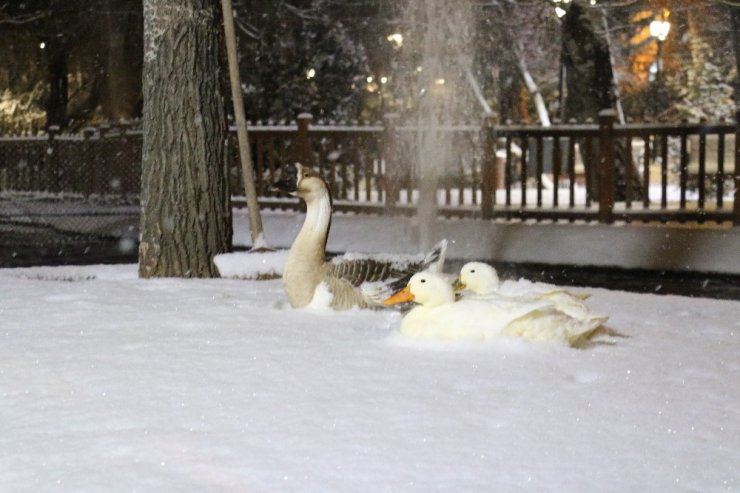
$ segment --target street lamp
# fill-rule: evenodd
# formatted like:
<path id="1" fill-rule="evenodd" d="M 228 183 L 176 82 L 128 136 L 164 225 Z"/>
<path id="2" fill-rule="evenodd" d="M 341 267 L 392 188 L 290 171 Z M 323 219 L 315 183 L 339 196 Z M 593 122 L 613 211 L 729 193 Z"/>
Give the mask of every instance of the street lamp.
<path id="1" fill-rule="evenodd" d="M 399 48 L 402 46 L 403 42 L 404 39 L 402 34 L 400 33 L 393 33 L 389 35 L 388 35 L 386 39 L 390 42 L 394 44 L 394 48 Z"/>
<path id="2" fill-rule="evenodd" d="M 567 12 L 567 5 L 572 1 L 570 0 L 553 0 L 553 1 L 555 5 L 555 12 L 558 18 L 561 18 L 565 16 Z M 564 4 L 565 8 L 560 6 L 559 4 Z"/>
<path id="3" fill-rule="evenodd" d="M 671 25 L 666 19 L 670 13 L 665 8 L 661 14 L 661 18 L 650 21 L 649 30 L 651 37 L 655 38 L 657 43 L 657 51 L 655 64 L 650 71 L 654 76 L 653 94 L 652 101 L 654 108 L 654 115 L 657 117 L 662 107 L 664 100 L 663 88 L 661 79 L 663 62 L 662 57 L 662 46 L 670 31 Z"/>
<path id="4" fill-rule="evenodd" d="M 662 52 L 662 43 L 666 40 L 671 28 L 670 22 L 664 19 L 666 15 L 664 12 L 663 18 L 659 20 L 657 19 L 652 21 L 649 26 L 650 35 L 656 39 L 657 43 L 657 50 L 655 74 L 656 80 L 659 80 L 662 67 L 662 60 L 661 56 Z"/>

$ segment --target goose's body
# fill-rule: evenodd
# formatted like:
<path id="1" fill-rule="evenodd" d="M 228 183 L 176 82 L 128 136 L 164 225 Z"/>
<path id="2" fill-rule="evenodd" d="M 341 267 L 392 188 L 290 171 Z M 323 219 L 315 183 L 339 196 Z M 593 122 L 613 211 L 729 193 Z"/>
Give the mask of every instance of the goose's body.
<path id="1" fill-rule="evenodd" d="M 599 319 L 603 323 L 608 317 L 595 317 L 583 301 L 589 296 L 574 294 L 557 286 L 544 283 L 537 283 L 524 279 L 500 282 L 497 272 L 493 267 L 482 262 L 469 262 L 462 267 L 459 278 L 460 285 L 470 291 L 469 298 L 484 300 L 503 298 L 513 298 L 525 300 L 545 300 L 551 302 L 556 309 L 568 316 L 580 320 Z"/>
<path id="2" fill-rule="evenodd" d="M 578 345 L 592 333 L 601 323 L 597 320 L 578 320 L 559 311 L 548 300 L 527 300 L 519 298 L 463 299 L 457 302 L 450 284 L 434 273 L 423 272 L 413 275 L 405 289 L 385 301 L 390 304 L 412 300 L 420 304 L 403 317 L 399 332 L 410 337 L 430 339 L 482 341 L 503 337 L 516 337 L 534 341 L 560 341 L 572 345 Z"/>
<path id="3" fill-rule="evenodd" d="M 322 178 L 312 169 L 296 164 L 296 173 L 278 183 L 279 188 L 303 199 L 307 208 L 305 221 L 290 249 L 283 273 L 284 287 L 291 305 L 295 308 L 308 306 L 314 299 L 314 295 L 320 286 L 332 295 L 328 305 L 334 309 L 346 309 L 356 306 L 363 308 L 372 307 L 382 307 L 382 300 L 386 294 L 402 287 L 415 272 L 427 268 L 440 269 L 444 261 L 446 242 L 441 242 L 428 255 L 403 258 L 397 257 L 392 260 L 371 257 L 345 258 L 339 257 L 327 262 L 325 249 L 331 223 L 332 203 L 328 187 Z"/>

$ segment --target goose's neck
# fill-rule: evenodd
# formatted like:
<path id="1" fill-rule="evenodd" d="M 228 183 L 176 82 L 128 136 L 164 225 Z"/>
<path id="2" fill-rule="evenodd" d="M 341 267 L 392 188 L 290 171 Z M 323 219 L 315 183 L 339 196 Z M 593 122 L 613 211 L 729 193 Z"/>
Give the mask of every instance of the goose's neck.
<path id="1" fill-rule="evenodd" d="M 298 254 L 302 256 L 320 257 L 320 262 L 324 261 L 326 243 L 331 221 L 331 201 L 328 195 L 322 195 L 307 202 L 307 211 L 304 223 L 295 241 L 291 250 L 291 255 Z"/>

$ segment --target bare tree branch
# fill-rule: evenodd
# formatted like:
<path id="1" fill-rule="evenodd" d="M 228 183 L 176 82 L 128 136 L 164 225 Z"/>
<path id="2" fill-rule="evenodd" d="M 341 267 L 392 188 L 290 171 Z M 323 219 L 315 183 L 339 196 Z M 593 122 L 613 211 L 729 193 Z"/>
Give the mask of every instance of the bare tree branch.
<path id="1" fill-rule="evenodd" d="M 46 15 L 42 12 L 37 12 L 37 13 L 25 15 L 13 18 L 0 19 L 0 24 L 13 25 L 20 25 L 30 23 L 42 18 Z"/>

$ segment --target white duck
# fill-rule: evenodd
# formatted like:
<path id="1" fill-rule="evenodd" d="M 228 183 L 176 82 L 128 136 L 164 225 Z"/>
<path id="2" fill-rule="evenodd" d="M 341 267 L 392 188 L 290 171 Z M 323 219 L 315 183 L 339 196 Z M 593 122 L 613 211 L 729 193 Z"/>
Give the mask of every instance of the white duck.
<path id="1" fill-rule="evenodd" d="M 515 281 L 509 280 L 501 282 L 495 268 L 483 262 L 469 262 L 463 266 L 455 283 L 455 288 L 471 290 L 475 299 L 488 299 L 499 297 L 516 298 L 534 300 L 546 300 L 552 302 L 555 308 L 569 316 L 581 320 L 600 319 L 602 324 L 609 317 L 594 317 L 584 302 L 588 295 L 573 294 L 557 286 L 544 283 L 537 283 L 524 279 L 520 279 Z"/>
<path id="2" fill-rule="evenodd" d="M 427 268 L 442 270 L 447 243 L 444 239 L 429 254 L 403 258 L 397 256 L 373 257 L 369 256 L 337 257 L 327 262 L 325 249 L 330 228 L 332 211 L 332 201 L 328 186 L 316 171 L 297 162 L 295 167 L 288 166 L 286 175 L 276 184 L 276 188 L 304 200 L 307 208 L 305 221 L 293 243 L 285 263 L 283 281 L 291 306 L 297 308 L 309 306 L 317 292 L 330 294 L 330 299 L 327 303 L 331 308 L 340 310 L 358 306 L 362 308 L 373 307 L 383 307 L 382 300 L 387 294 L 401 288 L 414 273 Z"/>
<path id="3" fill-rule="evenodd" d="M 422 272 L 414 275 L 404 289 L 385 300 L 386 304 L 414 301 L 420 305 L 413 308 L 402 320 L 400 330 L 402 334 L 412 337 L 434 339 L 483 341 L 503 336 L 518 337 L 533 341 L 562 341 L 575 346 L 586 340 L 599 325 L 595 322 L 578 320 L 555 309 L 550 301 L 542 300 L 536 301 L 502 297 L 487 299 L 463 299 L 456 302 L 452 286 L 437 273 Z"/>

